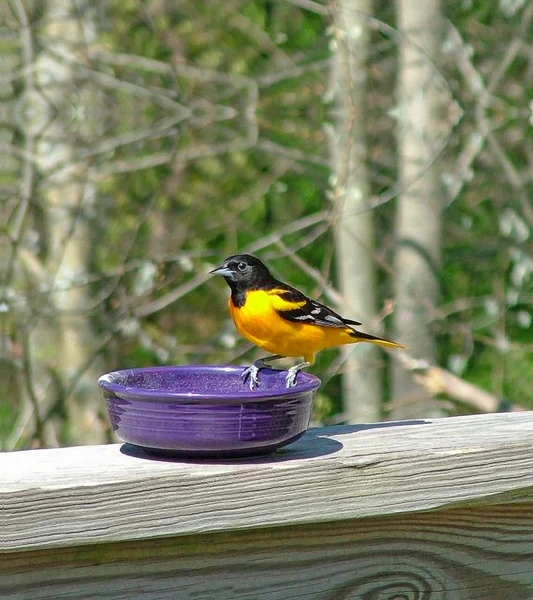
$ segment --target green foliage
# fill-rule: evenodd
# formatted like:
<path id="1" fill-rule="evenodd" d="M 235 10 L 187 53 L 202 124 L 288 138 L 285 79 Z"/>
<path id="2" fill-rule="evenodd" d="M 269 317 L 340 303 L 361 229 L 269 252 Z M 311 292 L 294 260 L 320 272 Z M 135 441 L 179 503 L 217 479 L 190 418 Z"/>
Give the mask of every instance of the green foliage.
<path id="1" fill-rule="evenodd" d="M 118 267 L 125 248 L 135 239 L 129 258 L 153 256 L 155 239 L 159 253 L 194 252 L 198 257 L 186 272 L 177 263 L 163 265 L 161 279 L 145 300 L 164 296 L 228 254 L 243 249 L 300 218 L 328 208 L 326 146 L 322 124 L 331 119 L 323 98 L 327 84 L 327 71 L 318 69 L 261 87 L 255 113 L 259 127 L 258 138 L 324 162 L 324 166 L 311 166 L 299 161 L 283 169 L 284 156 L 254 148 L 216 153 L 179 165 L 179 154 L 201 145 L 209 147 L 235 136 L 247 136 L 244 121 L 231 118 L 198 130 L 186 124 L 175 134 L 158 141 L 155 148 L 143 143 L 138 150 L 147 153 L 166 147 L 177 153 L 173 167 L 155 167 L 117 176 L 104 184 L 112 200 L 103 219 L 110 244 L 97 248 L 99 266 Z M 102 39 L 114 50 L 178 64 L 184 62 L 204 71 L 203 77 L 176 70 L 179 100 L 185 107 L 203 97 L 214 111 L 229 107 L 240 112 L 246 110 L 245 95 L 235 80 L 210 78 L 210 70 L 254 79 L 287 68 L 286 61 L 305 51 L 307 63 L 329 56 L 324 19 L 285 3 L 246 2 L 237 12 L 231 4 L 207 5 L 184 3 L 174 12 L 149 1 L 144 12 L 134 3 L 109 3 L 109 18 L 117 27 L 109 28 Z M 500 239 L 501 217 L 508 192 L 488 178 L 469 188 L 446 210 L 441 280 L 442 306 L 451 308 L 447 318 L 434 321 L 442 362 L 479 386 L 520 402 L 530 382 L 524 373 L 533 372 L 531 353 L 514 350 L 504 353 L 485 341 L 494 338 L 503 321 L 511 343 L 528 343 L 529 332 L 517 324 L 517 312 L 529 310 L 521 301 L 511 306 L 495 296 L 498 286 L 504 296 L 511 287 L 511 255 L 514 242 Z M 224 347 L 220 324 L 225 291 L 220 284 L 209 281 L 160 314 L 149 317 L 150 339 L 166 337 L 155 334 L 163 325 L 167 337 L 176 340 L 176 347 L 167 349 L 169 362 L 185 360 L 182 349 L 187 348 L 189 359 L 214 361 L 229 360 L 235 351 Z M 531 94 L 522 86 L 523 94 L 513 93 L 529 62 L 520 56 L 508 67 L 502 87 L 505 102 L 490 107 L 487 115 L 500 122 L 505 136 L 518 124 L 513 114 Z M 326 276 L 333 282 L 336 274 L 331 261 L 332 231 L 318 232 L 313 243 L 301 245 L 302 231 L 283 236 L 284 247 L 297 249 L 299 257 L 315 268 L 327 265 Z M 472 3 L 449 15 L 469 36 L 480 26 L 514 28 L 517 24 L 483 4 Z M 263 253 L 277 275 L 318 296 L 323 290 L 275 244 Z M 141 110 L 127 96 L 118 102 L 122 109 L 118 122 L 119 131 L 138 125 L 139 117 L 153 123 L 158 109 L 151 104 Z M 339 377 L 332 378 L 325 387 L 317 406 L 317 418 L 326 420 L 341 410 Z M 123 365 L 158 361 L 152 350 L 128 342 L 119 353 Z M 388 232 L 394 223 L 394 205 L 388 202 L 376 211 L 377 232 L 385 247 L 392 247 Z M 381 297 L 391 297 L 390 275 L 385 268 L 380 274 Z M 325 375 L 334 351 L 320 355 L 315 372 Z M 492 60 L 477 38 L 472 40 L 481 61 Z M 223 329 L 238 347 L 246 347 L 234 335 L 226 315 Z M 517 148 L 508 154 L 517 165 L 525 160 Z M 150 218 L 139 224 L 139 215 L 151 202 Z M 211 349 L 205 354 L 194 351 L 199 339 Z M 381 111 L 390 109 L 382 95 L 375 98 Z M 146 85 L 148 74 L 136 73 L 137 80 Z M 488 158 L 485 153 L 476 169 L 482 171 Z M 252 350 L 239 360 L 250 360 L 256 353 Z M 499 384 L 494 377 L 497 369 L 504 374 Z M 384 18 L 391 19 L 388 7 L 383 7 Z M 127 275 L 121 283 L 131 291 Z M 157 84 L 173 86 L 169 80 Z M 383 190 L 376 181 L 376 192 Z"/>
<path id="2" fill-rule="evenodd" d="M 301 220 L 332 209 L 328 129 L 335 121 L 331 74 L 332 33 L 329 20 L 289 2 L 249 0 L 240 3 L 145 0 L 114 0 L 89 8 L 80 5 L 80 16 L 93 26 L 97 37 L 71 49 L 76 66 L 65 90 L 64 136 L 71 142 L 74 178 L 90 175 L 95 197 L 61 214 L 82 219 L 90 229 L 87 273 L 75 273 L 94 308 L 75 317 L 90 320 L 97 337 L 111 336 L 102 351 L 107 369 L 153 364 L 246 363 L 258 354 L 237 336 L 226 312 L 226 288 L 220 280 L 195 280 L 229 254 L 250 249 L 270 263 L 275 274 L 329 304 L 323 285 L 336 285 L 332 219 L 289 230 Z M 461 56 L 444 50 L 441 69 L 463 113 L 438 163 L 443 173 L 461 181 L 460 191 L 443 212 L 442 262 L 439 273 L 441 301 L 431 324 L 437 339 L 440 365 L 502 398 L 533 408 L 533 347 L 532 324 L 533 272 L 533 236 L 531 162 L 533 82 L 529 47 L 523 43 L 505 63 L 510 41 L 524 36 L 521 3 L 462 2 L 443 6 L 443 15 L 453 23 L 464 43 Z M 368 69 L 368 159 L 373 199 L 383 199 L 398 181 L 395 132 L 400 115 L 395 92 L 399 37 L 378 22 L 395 24 L 394 4 L 377 2 Z M 34 178 L 25 234 L 12 247 L 27 254 L 13 281 L 14 298 L 28 297 L 17 319 L 24 324 L 42 311 L 47 319 L 57 265 L 47 265 L 51 247 L 59 242 L 49 237 L 46 187 L 54 173 L 39 172 Z M 26 82 L 18 75 L 0 96 L 14 124 L 0 127 L 0 144 L 19 148 L 5 157 L 6 169 L 0 172 L 0 187 L 10 205 L 16 181 L 25 187 L 24 157 L 31 156 L 35 139 L 26 133 L 13 101 L 24 95 Z M 393 297 L 391 266 L 395 248 L 396 193 L 375 208 L 379 305 L 382 310 Z M 325 380 L 315 407 L 315 420 L 328 422 L 342 412 L 341 378 L 335 366 L 336 349 L 320 354 L 313 371 Z M 16 403 L 0 406 L 1 437 L 8 436 L 28 399 L 12 367 L 21 361 L 16 322 L 6 336 L 14 341 L 13 359 L 4 378 Z M 29 12 L 36 56 L 46 45 L 46 3 L 37 1 Z M 0 42 L 18 74 L 25 72 L 22 48 L 14 33 Z M 489 131 L 475 160 L 464 167 L 464 141 Z M 464 66 L 468 63 L 491 93 L 483 107 Z M 48 411 L 56 422 L 65 421 L 66 392 Z M 51 147 L 65 140 L 46 139 L 48 123 L 35 135 Z M 41 369 L 42 389 L 58 373 Z M 53 106 L 51 123 L 63 108 Z M 51 354 L 48 342 L 41 354 Z M 391 387 L 386 371 L 385 390 Z"/>

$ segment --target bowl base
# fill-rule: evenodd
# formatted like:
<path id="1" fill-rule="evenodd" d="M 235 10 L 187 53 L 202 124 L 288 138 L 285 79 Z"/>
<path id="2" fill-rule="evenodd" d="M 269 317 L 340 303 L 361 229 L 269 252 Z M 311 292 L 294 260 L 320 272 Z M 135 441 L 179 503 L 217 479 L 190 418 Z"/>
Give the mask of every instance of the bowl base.
<path id="1" fill-rule="evenodd" d="M 140 446 L 132 443 L 128 444 L 141 450 L 145 453 L 160 458 L 166 458 L 173 459 L 177 458 L 192 459 L 204 458 L 211 459 L 233 459 L 252 458 L 272 454 L 280 448 L 293 443 L 301 437 L 306 432 L 302 432 L 285 441 L 267 446 L 253 448 L 225 449 L 214 450 L 188 449 L 168 449 Z"/>

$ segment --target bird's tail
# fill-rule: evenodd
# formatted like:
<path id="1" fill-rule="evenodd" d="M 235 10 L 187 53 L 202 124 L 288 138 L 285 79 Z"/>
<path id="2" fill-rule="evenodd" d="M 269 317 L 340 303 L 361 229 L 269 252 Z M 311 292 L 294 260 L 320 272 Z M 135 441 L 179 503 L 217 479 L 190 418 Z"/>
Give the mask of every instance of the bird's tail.
<path id="1" fill-rule="evenodd" d="M 392 341 L 361 332 L 357 331 L 354 329 L 350 329 L 349 335 L 354 338 L 354 342 L 367 342 L 375 344 L 384 347 L 389 348 L 393 348 L 406 349 L 406 346 Z"/>

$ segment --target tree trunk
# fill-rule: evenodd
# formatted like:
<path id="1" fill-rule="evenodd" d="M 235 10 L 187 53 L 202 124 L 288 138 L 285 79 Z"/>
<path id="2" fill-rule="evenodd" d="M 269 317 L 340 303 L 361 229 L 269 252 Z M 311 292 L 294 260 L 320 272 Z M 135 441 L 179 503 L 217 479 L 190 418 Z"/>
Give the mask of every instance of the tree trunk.
<path id="1" fill-rule="evenodd" d="M 400 194 L 396 224 L 397 246 L 395 261 L 395 300 L 394 322 L 396 339 L 408 346 L 411 355 L 434 363 L 436 359 L 435 339 L 430 326 L 438 296 L 438 270 L 440 261 L 442 196 L 437 165 L 428 166 L 435 151 L 439 98 L 432 81 L 435 76 L 435 68 L 432 63 L 438 56 L 441 43 L 442 20 L 439 0 L 429 0 L 422 5 L 416 0 L 399 0 L 397 5 L 398 25 L 403 37 L 400 48 L 399 83 L 398 101 L 401 110 L 398 131 Z M 393 402 L 396 407 L 391 413 L 392 418 L 404 418 L 423 415 L 428 394 L 399 363 L 395 361 L 393 373 Z"/>
<path id="2" fill-rule="evenodd" d="M 333 79 L 337 111 L 336 127 L 334 134 L 334 168 L 336 183 L 334 192 L 337 209 L 337 217 L 335 235 L 339 281 L 339 285 L 345 301 L 344 311 L 347 316 L 363 321 L 367 331 L 372 329 L 376 319 L 375 275 L 374 258 L 374 228 L 372 212 L 369 207 L 370 188 L 366 164 L 367 155 L 366 140 L 366 63 L 369 39 L 365 16 L 372 13 L 372 0 L 338 0 L 335 11 L 336 53 Z M 345 366 L 343 380 L 344 412 L 350 422 L 367 422 L 379 419 L 381 408 L 381 374 L 379 349 L 367 344 L 343 347 Z"/>
<path id="3" fill-rule="evenodd" d="M 74 79 L 76 69 L 75 54 L 93 33 L 92 23 L 86 12 L 77 15 L 77 4 L 67 0 L 49 0 L 46 4 L 40 32 L 43 37 L 44 46 L 36 62 L 35 79 L 46 96 L 46 103 L 35 96 L 32 128 L 46 132 L 37 141 L 35 148 L 38 166 L 45 179 L 40 183 L 44 202 L 48 245 L 47 260 L 48 284 L 51 289 L 48 308 L 54 311 L 54 342 L 47 320 L 41 320 L 32 333 L 32 341 L 38 356 L 53 368 L 67 393 L 65 409 L 68 421 L 62 435 L 64 443 L 100 443 L 106 440 L 105 428 L 99 414 L 102 410 L 102 401 L 94 382 L 103 369 L 94 358 L 94 350 L 97 342 L 88 317 L 82 312 L 90 303 L 89 286 L 77 285 L 74 277 L 86 273 L 90 250 L 90 234 L 85 208 L 92 203 L 93 184 L 88 181 L 86 172 L 73 166 L 75 153 L 74 136 L 68 130 L 73 117 L 73 107 L 68 99 L 77 85 Z M 79 96 L 89 93 L 87 87 Z M 84 120 L 83 127 L 90 126 Z"/>

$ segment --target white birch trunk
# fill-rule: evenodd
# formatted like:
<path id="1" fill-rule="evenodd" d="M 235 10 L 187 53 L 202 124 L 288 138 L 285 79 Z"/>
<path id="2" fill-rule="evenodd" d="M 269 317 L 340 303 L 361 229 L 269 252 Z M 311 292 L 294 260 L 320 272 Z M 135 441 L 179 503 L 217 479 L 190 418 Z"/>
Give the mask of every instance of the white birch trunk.
<path id="1" fill-rule="evenodd" d="M 370 188 L 366 164 L 366 62 L 369 38 L 364 16 L 372 12 L 372 0 L 339 0 L 335 7 L 336 50 L 334 80 L 337 115 L 334 145 L 335 199 L 337 207 L 337 217 L 335 235 L 338 265 L 339 285 L 345 301 L 343 311 L 347 316 L 363 322 L 366 331 L 371 331 L 376 320 L 376 312 L 373 215 L 369 207 Z M 343 394 L 345 415 L 350 422 L 366 422 L 379 420 L 381 408 L 381 374 L 379 349 L 367 344 L 343 347 L 344 359 Z"/>
<path id="2" fill-rule="evenodd" d="M 438 56 L 441 42 L 442 19 L 440 0 L 428 0 L 422 4 L 417 0 L 400 0 L 397 4 L 398 27 L 404 36 L 400 49 L 399 92 L 400 117 L 398 135 L 400 186 L 402 191 L 399 200 L 396 228 L 398 246 L 395 259 L 395 309 L 394 313 L 395 339 L 408 346 L 411 355 L 434 363 L 436 358 L 435 340 L 429 324 L 433 317 L 433 310 L 437 302 L 438 292 L 437 270 L 440 262 L 441 238 L 441 217 L 442 199 L 438 168 L 434 165 L 425 170 L 435 152 L 439 97 L 432 82 L 436 69 L 427 59 L 433 60 Z M 393 419 L 424 415 L 424 403 L 428 397 L 427 392 L 413 380 L 412 375 L 395 361 L 393 373 Z"/>
<path id="3" fill-rule="evenodd" d="M 96 360 L 80 374 L 80 370 L 90 362 L 97 342 L 88 317 L 80 313 L 89 305 L 88 287 L 76 285 L 73 278 L 86 272 L 90 249 L 89 228 L 84 216 L 84 210 L 94 193 L 94 186 L 86 179 L 86 173 L 73 166 L 75 147 L 65 128 L 73 116 L 64 98 L 72 90 L 75 71 L 74 54 L 93 33 L 91 22 L 81 22 L 74 3 L 69 0 L 48 0 L 41 33 L 45 44 L 36 62 L 35 79 L 46 95 L 47 102 L 34 107 L 32 128 L 38 130 L 45 121 L 45 135 L 38 138 L 35 148 L 38 166 L 45 179 L 42 183 L 42 192 L 46 208 L 48 240 L 47 270 L 51 289 L 50 305 L 57 316 L 53 320 L 55 340 L 50 339 L 51 330 L 46 322 L 41 322 L 34 332 L 33 340 L 41 359 L 52 363 L 67 390 L 75 384 L 75 389 L 71 396 L 66 398 L 67 428 L 67 441 L 78 443 L 99 443 L 105 441 L 103 421 L 99 417 L 103 405 L 94 381 L 103 370 Z"/>

